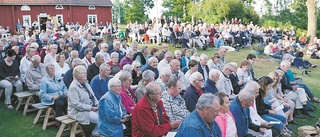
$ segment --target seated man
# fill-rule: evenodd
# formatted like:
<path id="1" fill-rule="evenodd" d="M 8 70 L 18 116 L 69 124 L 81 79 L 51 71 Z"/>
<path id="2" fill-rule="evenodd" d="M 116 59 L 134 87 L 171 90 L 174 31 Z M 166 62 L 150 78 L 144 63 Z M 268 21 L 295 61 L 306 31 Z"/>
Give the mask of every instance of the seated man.
<path id="1" fill-rule="evenodd" d="M 30 65 L 26 71 L 25 77 L 26 79 L 26 84 L 29 90 L 33 92 L 35 91 L 39 91 L 40 90 L 40 86 L 42 78 L 46 75 L 45 67 L 43 63 L 41 63 L 41 57 L 38 55 L 34 55 L 31 59 L 32 64 L 30 64 Z"/>
<path id="2" fill-rule="evenodd" d="M 80 65 L 84 65 L 84 64 L 80 58 L 76 58 L 72 60 L 72 66 L 64 75 L 64 76 L 63 80 L 67 88 L 69 88 L 70 85 L 73 80 L 73 71 L 76 66 Z"/>
<path id="3" fill-rule="evenodd" d="M 67 101 L 67 97 L 66 92 L 67 94 L 67 89 L 60 75 L 56 75 L 55 72 L 55 68 L 54 64 L 50 63 L 46 65 L 46 70 L 47 74 L 46 74 L 41 81 L 40 88 L 40 92 L 41 104 L 46 105 L 54 105 L 54 107 L 56 114 L 57 117 L 63 115 L 63 113 L 66 114 Z"/>
<path id="4" fill-rule="evenodd" d="M 160 70 L 159 78 L 155 80 L 160 86 L 161 88 L 161 92 L 164 93 L 167 91 L 168 87 L 168 85 L 167 85 L 169 81 L 171 73 L 171 70 L 168 68 L 164 68 Z"/>
<path id="5" fill-rule="evenodd" d="M 252 89 L 248 89 L 244 88 L 246 89 L 241 90 L 237 97 L 232 101 L 230 106 L 230 110 L 234 117 L 236 125 L 238 137 L 250 136 L 254 136 L 248 132 L 249 130 L 249 128 L 255 131 L 256 132 L 260 132 L 263 134 L 265 134 L 267 129 L 260 126 L 254 125 L 251 119 L 249 107 L 251 106 L 254 101 L 256 96 L 255 95 L 254 91 Z"/>
<path id="6" fill-rule="evenodd" d="M 171 122 L 173 122 L 176 120 L 182 120 L 189 115 L 190 112 L 187 110 L 184 99 L 180 96 L 180 95 L 182 84 L 177 78 L 173 78 L 175 79 L 170 79 L 168 83 L 168 88 L 167 92 L 163 95 L 162 102 L 163 100 L 164 107 L 169 117 Z"/>
<path id="7" fill-rule="evenodd" d="M 14 108 L 11 104 L 11 96 L 13 92 L 13 87 L 16 87 L 16 92 L 20 92 L 23 91 L 22 84 L 18 77 L 19 73 L 19 64 L 17 60 L 15 60 L 16 56 L 16 52 L 14 50 L 10 49 L 8 49 L 6 53 L 6 58 L 0 61 L 0 88 L 4 89 L 5 95 L 5 104 L 8 109 L 14 109 Z"/>
<path id="8" fill-rule="evenodd" d="M 109 89 L 108 88 L 108 83 L 110 79 L 109 77 L 110 71 L 110 66 L 108 64 L 104 63 L 100 65 L 99 70 L 99 74 L 95 76 L 92 80 L 90 84 L 95 95 L 98 101 Z"/>
<path id="9" fill-rule="evenodd" d="M 88 66 L 87 71 L 87 78 L 88 82 L 92 82 L 90 81 L 94 78 L 93 77 L 99 74 L 99 66 L 106 61 L 104 61 L 104 57 L 103 54 L 99 53 L 97 53 L 95 57 L 95 61 L 96 59 L 95 63 L 92 64 Z"/>
<path id="10" fill-rule="evenodd" d="M 146 90 L 145 86 L 149 84 L 150 82 L 154 81 L 154 79 L 155 75 L 153 71 L 149 70 L 147 70 L 142 73 L 142 78 L 139 82 L 138 84 L 138 88 L 135 90 L 135 94 L 137 98 L 137 100 L 139 100 L 143 97 L 146 92 Z"/>
<path id="11" fill-rule="evenodd" d="M 219 79 L 220 75 L 220 71 L 216 69 L 211 69 L 209 72 L 209 78 L 205 81 L 204 85 L 205 91 L 204 89 L 204 93 L 210 93 L 214 94 L 218 92 L 218 90 L 216 86 L 216 83 Z"/>
<path id="12" fill-rule="evenodd" d="M 218 91 L 224 92 L 228 95 L 230 99 L 234 99 L 235 97 L 235 96 L 231 81 L 229 77 L 232 73 L 232 72 L 236 70 L 237 68 L 232 65 L 233 63 L 231 62 L 229 63 L 228 63 L 224 66 L 222 71 L 220 71 L 220 76 L 218 81 L 217 82 L 216 86 L 218 89 Z"/>
<path id="13" fill-rule="evenodd" d="M 134 108 L 132 114 L 132 136 L 136 137 L 145 136 L 161 136 L 165 135 L 172 129 L 177 129 L 181 122 L 180 120 L 173 121 L 175 122 L 170 123 L 169 117 L 167 115 L 162 103 L 161 98 L 162 97 L 161 90 L 160 86 L 155 82 L 150 82 L 146 87 L 146 93 L 141 100 L 140 99 Z"/>
<path id="14" fill-rule="evenodd" d="M 203 94 L 203 90 L 202 89 L 204 86 L 204 79 L 200 72 L 194 72 L 194 74 L 193 72 L 189 78 L 190 84 L 190 85 L 186 90 L 183 97 L 186 103 L 186 105 L 187 109 L 191 112 L 192 111 L 196 108 L 196 103 L 199 97 Z"/>
<path id="15" fill-rule="evenodd" d="M 178 131 L 176 136 L 179 137 L 192 137 L 190 136 L 197 137 L 220 137 L 222 136 L 219 127 L 214 120 L 215 120 L 215 118 L 218 114 L 220 106 L 219 104 L 219 100 L 215 95 L 211 94 L 203 94 L 199 99 L 196 105 L 196 110 L 190 113 L 190 115 L 185 118 L 181 124 Z"/>

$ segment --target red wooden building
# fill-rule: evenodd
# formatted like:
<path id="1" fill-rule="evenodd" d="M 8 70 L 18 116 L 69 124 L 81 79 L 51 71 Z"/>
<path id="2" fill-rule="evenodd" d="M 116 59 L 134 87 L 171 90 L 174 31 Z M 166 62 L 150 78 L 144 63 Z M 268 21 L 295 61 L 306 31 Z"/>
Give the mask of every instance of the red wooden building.
<path id="1" fill-rule="evenodd" d="M 39 25 L 44 24 L 47 20 L 51 20 L 51 23 L 56 24 L 60 21 L 60 22 L 64 23 L 71 22 L 75 23 L 78 22 L 83 26 L 86 22 L 97 23 L 103 22 L 104 24 L 107 22 L 112 22 L 112 2 L 109 0 L 0 0 L 0 25 L 4 27 L 9 26 L 12 31 L 16 31 L 18 22 L 23 26 L 27 25 L 31 26 L 34 21 L 38 22 Z"/>

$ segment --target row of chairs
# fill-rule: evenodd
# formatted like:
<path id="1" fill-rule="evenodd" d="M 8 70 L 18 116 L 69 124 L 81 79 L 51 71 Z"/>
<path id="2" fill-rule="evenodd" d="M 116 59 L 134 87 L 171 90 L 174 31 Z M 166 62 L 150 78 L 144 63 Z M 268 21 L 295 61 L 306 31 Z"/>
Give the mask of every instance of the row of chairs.
<path id="1" fill-rule="evenodd" d="M 34 101 L 34 96 L 40 96 L 40 92 L 36 92 L 24 91 L 22 92 L 18 92 L 13 94 L 17 97 L 18 103 L 15 109 L 17 111 L 19 111 L 20 107 L 24 106 L 23 109 L 23 115 L 26 116 L 28 112 L 33 112 L 38 110 L 37 114 L 32 124 L 36 124 L 41 120 L 39 119 L 43 119 L 43 124 L 41 129 L 46 130 L 48 126 L 56 125 L 55 124 L 56 121 L 62 122 L 61 123 L 60 127 L 56 135 L 56 137 L 61 137 L 63 132 L 70 130 L 70 137 L 75 137 L 76 135 L 85 136 L 83 131 L 79 123 L 78 122 L 67 115 L 57 117 L 56 118 L 54 109 L 50 106 L 45 106 L 40 103 L 36 103 L 35 99 Z M 4 89 L 0 90 L 0 99 L 4 91 Z"/>

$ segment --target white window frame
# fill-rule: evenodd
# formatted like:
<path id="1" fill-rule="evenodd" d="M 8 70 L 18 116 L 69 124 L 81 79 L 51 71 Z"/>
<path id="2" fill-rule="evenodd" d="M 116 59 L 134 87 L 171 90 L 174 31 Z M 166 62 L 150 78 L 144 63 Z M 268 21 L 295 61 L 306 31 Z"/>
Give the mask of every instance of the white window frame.
<path id="1" fill-rule="evenodd" d="M 62 10 L 63 8 L 64 7 L 60 4 L 58 5 L 56 5 L 55 8 L 57 10 Z M 60 6 L 62 7 L 59 7 Z"/>
<path id="2" fill-rule="evenodd" d="M 26 20 L 27 20 L 30 28 L 31 24 L 31 15 L 23 15 L 22 18 L 23 19 L 22 22 L 23 20 L 22 24 L 24 25 Z"/>
<path id="3" fill-rule="evenodd" d="M 30 7 L 28 5 L 25 5 L 21 6 L 21 11 L 31 11 Z"/>
<path id="4" fill-rule="evenodd" d="M 64 23 L 63 18 L 63 14 L 56 14 L 56 20 L 57 24 L 59 20 L 58 21 L 58 17 L 61 17 L 61 23 Z"/>
<path id="5" fill-rule="evenodd" d="M 97 23 L 98 20 L 97 15 L 98 14 L 88 14 L 87 17 L 88 20 L 87 21 L 89 24 L 91 20 L 94 21 L 92 19 L 96 18 L 95 19 L 95 22 L 91 22 L 92 23 Z"/>
<path id="6" fill-rule="evenodd" d="M 93 5 L 89 5 L 88 8 L 90 10 L 95 10 L 95 6 Z"/>

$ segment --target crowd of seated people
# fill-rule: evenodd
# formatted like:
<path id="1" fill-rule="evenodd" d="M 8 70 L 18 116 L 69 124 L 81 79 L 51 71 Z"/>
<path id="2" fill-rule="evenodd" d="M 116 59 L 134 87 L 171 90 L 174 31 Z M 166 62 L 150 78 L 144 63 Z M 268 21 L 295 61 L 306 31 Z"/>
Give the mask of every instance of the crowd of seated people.
<path id="1" fill-rule="evenodd" d="M 193 135 L 204 136 L 269 136 L 288 135 L 292 134 L 290 124 L 300 124 L 293 118 L 315 117 L 306 107 L 308 97 L 316 102 L 320 102 L 306 84 L 296 81 L 290 69 L 291 63 L 295 61 L 292 52 L 287 50 L 278 69 L 259 79 L 255 77 L 254 70 L 252 66 L 257 57 L 252 54 L 238 64 L 234 62 L 228 62 L 226 58 L 227 51 L 233 51 L 232 47 L 217 45 L 218 51 L 210 55 L 197 53 L 193 48 L 195 43 L 201 48 L 212 40 L 216 41 L 223 40 L 239 46 L 251 45 L 251 41 L 270 42 L 288 44 L 287 42 L 279 40 L 289 36 L 293 40 L 295 33 L 293 29 L 281 33 L 272 28 L 265 29 L 251 24 L 244 26 L 240 20 L 213 25 L 199 22 L 195 24 L 181 23 L 170 23 L 164 17 L 159 26 L 164 27 L 161 34 L 152 34 L 166 40 L 173 45 L 178 37 L 170 37 L 179 33 L 183 49 L 172 52 L 168 51 L 168 44 L 162 43 L 162 49 L 151 49 L 147 46 L 143 46 L 138 50 L 139 40 L 143 39 L 148 42 L 146 37 L 152 28 L 149 24 L 145 25 L 149 28 L 143 31 L 144 25 L 136 24 L 128 24 L 124 36 L 111 40 L 104 35 L 112 34 L 117 35 L 117 29 L 102 27 L 101 33 L 95 43 L 93 38 L 97 36 L 96 31 L 101 28 L 93 25 L 65 29 L 53 32 L 49 29 L 40 34 L 35 33 L 27 40 L 14 35 L 6 43 L 0 42 L 0 48 L 5 54 L 0 61 L 0 88 L 5 90 L 5 104 L 8 109 L 13 109 L 11 98 L 13 92 L 20 92 L 24 89 L 32 91 L 40 91 L 41 104 L 55 107 L 57 116 L 68 115 L 78 121 L 82 127 L 87 129 L 86 136 L 140 136 L 164 136 L 170 131 L 175 131 L 177 136 L 189 136 Z M 131 37 L 132 41 L 130 46 L 126 41 Z M 269 123 L 271 121 L 279 123 L 273 125 Z M 61 123 L 57 122 L 55 126 L 59 127 Z M 91 124 L 96 124 L 95 129 L 92 128 Z M 282 104 L 283 108 L 275 110 Z M 24 54 L 21 52 L 25 44 Z M 290 49 L 284 45 L 282 49 Z M 273 44 L 270 48 L 273 53 Z M 150 40 L 154 36 L 150 35 Z"/>

